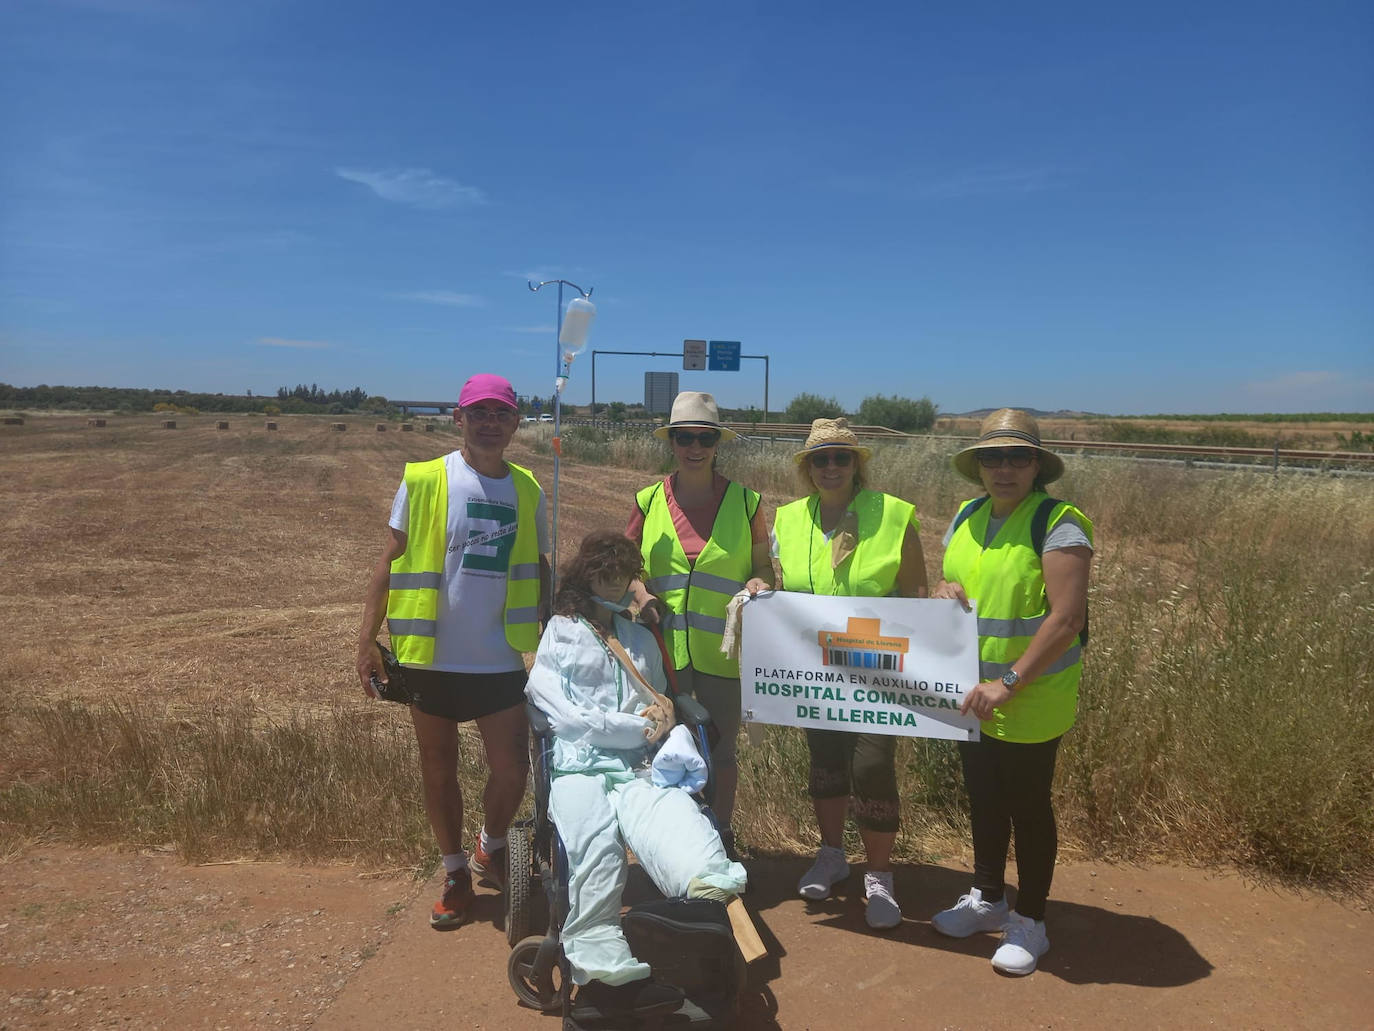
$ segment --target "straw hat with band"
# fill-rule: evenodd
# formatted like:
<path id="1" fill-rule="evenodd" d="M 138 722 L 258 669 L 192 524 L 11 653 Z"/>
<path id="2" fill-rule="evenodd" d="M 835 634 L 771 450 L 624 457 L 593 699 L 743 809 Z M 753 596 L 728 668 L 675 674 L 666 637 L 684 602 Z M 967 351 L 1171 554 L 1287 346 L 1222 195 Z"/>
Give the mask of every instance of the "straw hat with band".
<path id="1" fill-rule="evenodd" d="M 811 453 L 822 449 L 843 448 L 855 452 L 861 461 L 867 461 L 871 456 L 871 449 L 861 444 L 845 417 L 835 419 L 821 418 L 813 421 L 810 433 L 802 450 L 794 453 L 794 461 L 799 465 L 806 461 Z"/>
<path id="2" fill-rule="evenodd" d="M 1061 477 L 1065 469 L 1062 459 L 1042 446 L 1037 420 L 1022 410 L 1004 408 L 991 413 L 983 420 L 978 441 L 957 453 L 953 459 L 954 468 L 965 478 L 981 486 L 982 482 L 978 469 L 977 452 L 988 449 L 1021 448 L 1029 447 L 1037 450 L 1040 466 L 1038 482 L 1047 484 Z"/>
<path id="3" fill-rule="evenodd" d="M 692 391 L 682 391 L 676 397 L 672 406 L 669 423 L 654 430 L 653 436 L 661 440 L 668 440 L 672 430 L 679 428 L 705 428 L 718 430 L 722 442 L 734 439 L 737 435 L 735 431 L 721 424 L 716 401 L 711 393 Z"/>

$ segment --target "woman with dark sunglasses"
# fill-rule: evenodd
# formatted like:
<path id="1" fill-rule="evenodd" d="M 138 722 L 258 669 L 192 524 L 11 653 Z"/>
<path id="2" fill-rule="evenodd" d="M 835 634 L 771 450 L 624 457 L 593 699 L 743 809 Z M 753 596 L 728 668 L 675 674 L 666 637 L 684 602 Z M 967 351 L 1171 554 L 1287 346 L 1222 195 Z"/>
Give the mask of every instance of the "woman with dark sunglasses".
<path id="1" fill-rule="evenodd" d="M 676 471 L 639 491 L 625 534 L 640 546 L 647 578 L 644 587 L 667 608 L 661 624 L 679 690 L 693 695 L 709 712 L 720 736 L 712 752 L 716 785 L 713 805 L 728 852 L 735 854 L 731 824 L 738 778 L 736 744 L 741 719 L 739 662 L 721 653 L 726 611 L 731 598 L 743 589 L 753 594 L 772 588 L 774 577 L 759 493 L 729 480 L 714 469 L 718 444 L 735 438 L 735 432 L 721 424 L 713 395 L 691 391 L 677 394 L 668 424 L 653 431 L 655 436 L 671 443 Z"/>
<path id="2" fill-rule="evenodd" d="M 826 595 L 924 597 L 927 593 L 926 569 L 914 506 L 896 497 L 864 488 L 870 449 L 861 445 L 846 419 L 815 419 L 804 448 L 794 456 L 805 496 L 776 510 L 774 529 L 775 553 L 781 570 L 784 590 Z M 850 872 L 842 846 L 845 821 L 850 801 L 868 862 L 864 880 L 867 925 L 881 930 L 899 925 L 902 914 L 894 896 L 891 854 L 899 824 L 900 807 L 895 770 L 896 736 L 810 729 L 806 731 L 810 763 L 808 783 L 822 842 L 814 864 L 801 879 L 798 892 L 805 898 L 822 901 Z"/>
<path id="3" fill-rule="evenodd" d="M 991 961 L 995 969 L 1006 974 L 1027 975 L 1050 946 L 1043 921 L 1057 853 L 1057 837 L 1051 790 L 1058 744 L 1075 719 L 1092 551 L 1092 523 L 1075 506 L 1049 497 L 1044 488 L 1063 474 L 1063 460 L 1042 446 L 1037 422 L 1025 412 L 1004 408 L 986 416 L 978 440 L 952 459 L 956 472 L 982 487 L 986 494 L 962 504 L 945 536 L 944 575 L 931 597 L 977 602 L 981 682 L 966 696 L 961 712 L 973 712 L 982 721 L 979 741 L 958 743 L 970 802 L 974 855 L 973 887 L 954 906 L 935 915 L 931 922 L 938 932 L 960 939 L 981 931 L 1001 930 L 1002 940 Z M 1014 911 L 1007 906 L 1004 879 L 1008 848 L 1014 832 L 1019 886 Z"/>

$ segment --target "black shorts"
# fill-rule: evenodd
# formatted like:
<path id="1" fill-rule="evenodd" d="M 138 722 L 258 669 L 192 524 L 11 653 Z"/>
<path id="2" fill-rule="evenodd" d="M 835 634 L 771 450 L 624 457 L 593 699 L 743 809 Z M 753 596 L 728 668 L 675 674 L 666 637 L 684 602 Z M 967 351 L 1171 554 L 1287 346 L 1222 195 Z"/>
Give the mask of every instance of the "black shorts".
<path id="1" fill-rule="evenodd" d="M 419 696 L 414 706 L 424 713 L 460 722 L 475 720 L 524 703 L 527 673 L 523 670 L 499 673 L 464 673 L 411 668 L 405 671 L 406 682 Z"/>

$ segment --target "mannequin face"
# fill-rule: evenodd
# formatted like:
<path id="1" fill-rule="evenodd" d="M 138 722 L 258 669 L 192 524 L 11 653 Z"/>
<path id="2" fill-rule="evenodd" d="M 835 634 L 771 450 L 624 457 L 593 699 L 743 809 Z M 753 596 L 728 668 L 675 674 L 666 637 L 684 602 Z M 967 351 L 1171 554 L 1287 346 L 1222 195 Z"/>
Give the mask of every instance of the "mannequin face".
<path id="1" fill-rule="evenodd" d="M 593 593 L 597 597 L 608 601 L 617 602 L 621 601 L 628 590 L 633 579 L 631 575 L 610 574 L 591 578 L 589 585 Z"/>

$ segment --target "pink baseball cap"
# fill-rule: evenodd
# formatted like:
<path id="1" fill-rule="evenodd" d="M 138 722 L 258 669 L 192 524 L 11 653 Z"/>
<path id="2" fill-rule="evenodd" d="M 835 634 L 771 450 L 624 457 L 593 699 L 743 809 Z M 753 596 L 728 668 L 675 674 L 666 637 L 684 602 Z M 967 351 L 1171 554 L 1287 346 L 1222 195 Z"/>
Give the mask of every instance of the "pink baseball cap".
<path id="1" fill-rule="evenodd" d="M 494 374 L 485 373 L 472 376 L 464 384 L 459 395 L 458 404 L 461 409 L 485 400 L 495 400 L 512 409 L 518 408 L 513 387 L 509 381 L 502 377 Z"/>

